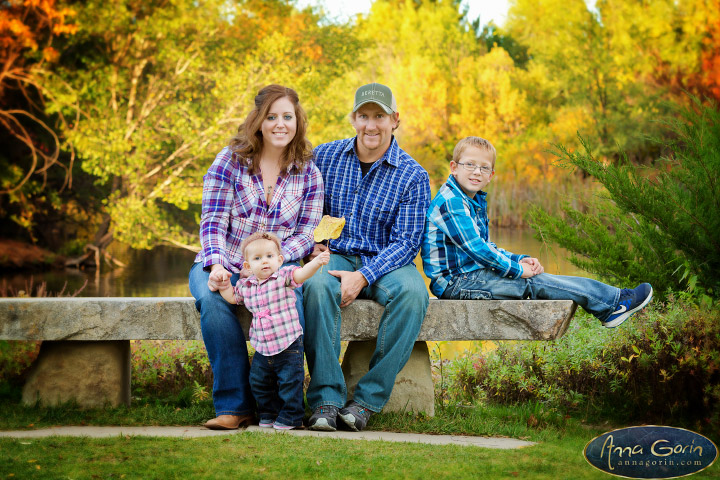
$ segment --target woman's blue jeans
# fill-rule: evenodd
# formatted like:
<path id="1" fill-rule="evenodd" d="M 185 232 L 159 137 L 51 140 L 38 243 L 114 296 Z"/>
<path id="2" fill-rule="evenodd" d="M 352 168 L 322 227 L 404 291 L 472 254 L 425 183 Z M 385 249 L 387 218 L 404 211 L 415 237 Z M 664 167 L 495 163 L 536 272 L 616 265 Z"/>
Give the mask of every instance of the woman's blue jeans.
<path id="1" fill-rule="evenodd" d="M 226 302 L 218 292 L 211 292 L 208 287 L 209 272 L 203 269 L 202 264 L 198 262 L 193 265 L 189 274 L 189 288 L 196 301 L 195 306 L 200 313 L 202 335 L 214 376 L 213 389 L 213 398 L 216 415 L 245 415 L 255 412 L 255 402 L 249 385 L 249 372 L 250 368 L 246 339 L 236 315 L 238 306 Z M 302 288 L 295 289 L 300 324 L 304 326 Z M 230 282 L 234 285 L 239 278 L 239 274 L 233 274 Z M 289 262 L 284 265 L 299 265 L 295 262 Z"/>
<path id="2" fill-rule="evenodd" d="M 445 299 L 477 300 L 496 299 L 534 299 L 557 300 L 573 300 L 585 310 L 603 322 L 611 315 L 619 301 L 620 289 L 589 278 L 548 274 L 544 273 L 528 278 L 513 279 L 501 276 L 489 269 L 480 269 L 466 274 L 462 274 L 452 278 L 441 297 Z"/>
<path id="3" fill-rule="evenodd" d="M 370 362 L 368 373 L 362 377 L 355 388 L 353 399 L 361 405 L 375 412 L 379 412 L 390 398 L 396 377 L 409 358 L 422 325 L 429 302 L 425 283 L 414 265 L 410 264 L 387 274 L 360 292 L 358 298 L 372 299 L 386 308 L 380 319 L 376 347 Z M 341 322 L 340 308 L 341 294 L 340 280 L 327 272 L 331 270 L 355 271 L 362 267 L 360 256 L 346 256 L 333 253 L 327 266 L 304 283 L 304 302 L 307 322 L 305 340 L 306 356 L 311 378 L 306 397 L 311 410 L 326 404 L 344 408 L 347 398 L 347 389 L 339 362 Z"/>

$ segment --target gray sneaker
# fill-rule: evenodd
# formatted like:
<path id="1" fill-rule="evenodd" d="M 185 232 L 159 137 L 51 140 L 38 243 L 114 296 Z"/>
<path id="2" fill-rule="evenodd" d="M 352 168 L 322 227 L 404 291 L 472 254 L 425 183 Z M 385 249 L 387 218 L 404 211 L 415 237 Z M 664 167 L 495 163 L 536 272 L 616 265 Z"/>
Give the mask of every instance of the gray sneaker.
<path id="1" fill-rule="evenodd" d="M 359 404 L 353 400 L 348 403 L 344 408 L 339 411 L 340 418 L 354 431 L 360 431 L 365 428 L 369 419 L 373 412 Z"/>
<path id="2" fill-rule="evenodd" d="M 337 429 L 336 420 L 338 413 L 338 408 L 331 405 L 324 405 L 316 408 L 314 412 L 311 416 L 308 422 L 308 427 L 310 430 L 327 431 L 334 431 Z"/>

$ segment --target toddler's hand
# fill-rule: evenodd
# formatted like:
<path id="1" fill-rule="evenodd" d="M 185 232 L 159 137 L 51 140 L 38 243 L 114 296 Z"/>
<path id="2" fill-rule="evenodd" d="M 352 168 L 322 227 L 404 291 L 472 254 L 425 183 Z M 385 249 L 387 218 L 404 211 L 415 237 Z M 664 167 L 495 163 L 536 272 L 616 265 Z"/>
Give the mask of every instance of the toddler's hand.
<path id="1" fill-rule="evenodd" d="M 330 253 L 329 250 L 325 250 L 316 257 L 315 257 L 318 262 L 321 265 L 327 265 L 329 262 L 330 257 Z"/>

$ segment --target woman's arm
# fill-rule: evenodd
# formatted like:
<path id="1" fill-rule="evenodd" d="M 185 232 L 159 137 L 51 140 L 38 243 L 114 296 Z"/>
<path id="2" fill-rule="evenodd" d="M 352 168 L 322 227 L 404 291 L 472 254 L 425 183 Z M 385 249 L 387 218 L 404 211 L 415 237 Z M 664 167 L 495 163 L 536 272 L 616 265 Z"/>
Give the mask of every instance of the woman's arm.
<path id="1" fill-rule="evenodd" d="M 315 165 L 311 163 L 307 166 L 304 177 L 305 184 L 303 200 L 298 214 L 295 232 L 283 241 L 282 247 L 287 261 L 293 261 L 304 257 L 313 250 L 315 244 L 313 236 L 314 230 L 319 223 L 323 213 L 324 195 L 324 187 L 322 177 L 319 171 Z"/>
<path id="2" fill-rule="evenodd" d="M 207 268 L 218 263 L 227 270 L 231 270 L 226 250 L 226 238 L 228 230 L 234 193 L 233 187 L 236 170 L 230 151 L 227 147 L 220 152 L 204 177 L 200 229 L 200 238 L 204 257 L 203 267 Z"/>

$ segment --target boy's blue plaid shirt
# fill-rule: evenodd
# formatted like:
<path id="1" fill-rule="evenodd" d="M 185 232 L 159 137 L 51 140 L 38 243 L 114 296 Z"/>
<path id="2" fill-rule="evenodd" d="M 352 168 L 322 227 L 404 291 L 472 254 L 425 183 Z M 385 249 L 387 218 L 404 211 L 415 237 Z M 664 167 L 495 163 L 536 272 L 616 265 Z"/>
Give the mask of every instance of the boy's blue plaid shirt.
<path id="1" fill-rule="evenodd" d="M 419 250 L 423 232 L 426 211 L 430 201 L 429 177 L 426 171 L 411 157 L 399 147 L 394 137 L 387 151 L 371 168 L 364 178 L 361 173 L 360 162 L 355 150 L 355 137 L 319 145 L 315 150 L 315 162 L 322 174 L 325 187 L 324 214 L 346 218 L 346 224 L 339 239 L 329 241 L 331 251 L 342 254 L 360 256 L 363 265 L 359 270 L 370 284 L 391 271 L 411 263 Z"/>
<path id="2" fill-rule="evenodd" d="M 486 192 L 480 192 L 472 199 L 461 189 L 454 177 L 450 176 L 434 198 L 427 213 L 427 221 L 422 246 L 422 255 L 424 272 L 431 280 L 431 290 L 438 298 L 442 295 L 452 277 L 484 268 L 492 268 L 501 276 L 512 278 L 521 278 L 522 268 L 518 262 L 527 255 L 517 255 L 498 247 L 489 240 L 489 229 L 487 211 Z"/>

